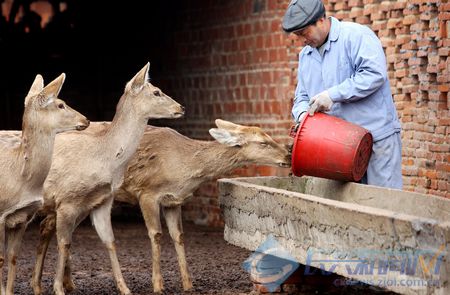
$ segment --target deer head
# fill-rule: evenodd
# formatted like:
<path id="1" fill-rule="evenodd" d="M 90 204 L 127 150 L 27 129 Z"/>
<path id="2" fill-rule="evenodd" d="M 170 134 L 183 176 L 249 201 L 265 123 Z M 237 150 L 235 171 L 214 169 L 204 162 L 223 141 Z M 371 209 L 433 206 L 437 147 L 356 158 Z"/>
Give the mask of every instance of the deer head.
<path id="1" fill-rule="evenodd" d="M 125 90 L 125 94 L 131 96 L 134 101 L 133 105 L 134 107 L 134 111 L 148 119 L 153 118 L 155 119 L 160 118 L 178 118 L 184 116 L 184 108 L 173 99 L 162 92 L 159 88 L 152 85 L 149 81 L 148 74 L 151 63 L 147 63 L 127 84 Z"/>
<path id="2" fill-rule="evenodd" d="M 268 135 L 262 131 L 260 127 L 247 126 L 243 126 L 219 119 L 215 121 L 217 128 L 213 128 L 208 131 L 219 143 L 241 149 L 239 151 L 252 163 L 263 165 L 277 165 L 281 167 L 290 167 L 290 154 L 287 148 L 283 145 L 277 143 Z"/>
<path id="3" fill-rule="evenodd" d="M 65 74 L 63 73 L 45 87 L 42 76 L 38 74 L 35 79 L 25 99 L 25 108 L 23 120 L 23 131 L 27 127 L 35 129 L 45 130 L 49 132 L 57 133 L 72 130 L 85 130 L 89 125 L 89 120 L 84 116 L 71 108 L 62 100 L 57 97 L 65 80 Z"/>

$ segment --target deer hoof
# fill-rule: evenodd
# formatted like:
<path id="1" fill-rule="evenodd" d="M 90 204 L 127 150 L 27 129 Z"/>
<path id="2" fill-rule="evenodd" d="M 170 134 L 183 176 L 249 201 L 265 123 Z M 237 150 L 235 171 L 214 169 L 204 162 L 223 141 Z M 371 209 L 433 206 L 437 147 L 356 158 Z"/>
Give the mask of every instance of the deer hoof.
<path id="1" fill-rule="evenodd" d="M 60 285 L 62 284 L 55 283 L 53 288 L 54 290 L 54 294 L 57 295 L 65 295 L 64 291 L 63 286 Z"/>
<path id="2" fill-rule="evenodd" d="M 64 280 L 63 285 L 65 290 L 69 293 L 73 291 L 76 287 L 72 280 L 71 279 L 69 280 Z"/>
<path id="3" fill-rule="evenodd" d="M 191 291 L 193 289 L 193 285 L 191 281 L 187 281 L 189 282 L 183 282 L 183 287 L 184 291 Z"/>
<path id="4" fill-rule="evenodd" d="M 162 293 L 164 289 L 163 285 L 163 281 L 161 277 L 160 279 L 154 280 L 153 281 L 153 285 L 154 293 L 160 294 Z"/>
<path id="5" fill-rule="evenodd" d="M 130 295 L 132 294 L 130 290 L 129 291 L 128 287 L 124 286 L 126 287 L 119 288 L 121 289 L 119 290 L 121 295 Z"/>
<path id="6" fill-rule="evenodd" d="M 40 286 L 35 286 L 33 285 L 32 287 L 34 295 L 42 295 L 42 290 Z"/>

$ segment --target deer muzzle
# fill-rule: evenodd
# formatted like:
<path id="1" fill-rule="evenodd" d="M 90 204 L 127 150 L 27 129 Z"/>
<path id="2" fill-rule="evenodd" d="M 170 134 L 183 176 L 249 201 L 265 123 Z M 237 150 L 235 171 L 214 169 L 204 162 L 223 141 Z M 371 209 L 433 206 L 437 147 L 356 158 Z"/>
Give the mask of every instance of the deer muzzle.
<path id="1" fill-rule="evenodd" d="M 84 130 L 90 125 L 90 121 L 86 119 L 84 119 L 76 125 L 76 130 L 80 131 Z"/>
<path id="2" fill-rule="evenodd" d="M 174 111 L 174 117 L 177 118 L 183 117 L 185 113 L 185 108 L 182 106 L 181 105 L 175 113 Z"/>

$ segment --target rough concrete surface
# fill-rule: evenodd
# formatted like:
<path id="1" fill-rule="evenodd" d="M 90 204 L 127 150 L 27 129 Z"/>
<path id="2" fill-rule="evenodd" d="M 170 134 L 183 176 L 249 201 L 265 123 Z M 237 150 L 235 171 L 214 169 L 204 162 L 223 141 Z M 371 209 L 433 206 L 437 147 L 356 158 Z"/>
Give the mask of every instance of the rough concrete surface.
<path id="1" fill-rule="evenodd" d="M 449 248 L 450 240 L 450 200 L 421 194 L 357 184 L 340 182 L 311 177 L 259 177 L 253 178 L 223 179 L 219 181 L 220 201 L 225 221 L 225 240 L 233 244 L 253 251 L 271 234 L 300 263 L 307 264 L 308 254 L 311 266 L 329 268 L 335 263 L 335 273 L 404 294 L 450 294 L 449 280 L 450 268 Z M 439 286 L 424 286 L 427 282 L 439 282 Z"/>

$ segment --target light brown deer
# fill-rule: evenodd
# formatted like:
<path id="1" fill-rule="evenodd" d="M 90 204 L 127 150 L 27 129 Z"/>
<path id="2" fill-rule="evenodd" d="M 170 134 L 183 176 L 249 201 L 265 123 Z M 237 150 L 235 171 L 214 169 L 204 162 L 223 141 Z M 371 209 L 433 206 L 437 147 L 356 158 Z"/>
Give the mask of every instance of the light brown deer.
<path id="1" fill-rule="evenodd" d="M 257 127 L 247 127 L 218 119 L 215 124 L 219 127 L 208 130 L 217 141 L 206 141 L 194 140 L 184 136 L 169 128 L 160 128 L 149 126 L 146 131 L 136 154 L 133 158 L 128 167 L 123 184 L 115 195 L 116 200 L 139 205 L 143 214 L 151 242 L 152 254 L 152 280 L 154 292 L 158 293 L 163 291 L 163 281 L 160 269 L 161 238 L 162 232 L 160 221 L 160 205 L 164 210 L 165 220 L 176 249 L 184 290 L 192 290 L 192 283 L 188 270 L 185 254 L 183 233 L 181 219 L 181 206 L 203 182 L 214 179 L 231 171 L 238 167 L 249 164 L 272 165 L 283 167 L 290 167 L 289 151 L 286 147 L 275 142 L 272 138 Z M 106 128 L 97 124 L 93 128 Z"/>
<path id="2" fill-rule="evenodd" d="M 52 156 L 56 134 L 62 132 L 70 130 L 83 130 L 89 125 L 89 121 L 84 116 L 67 106 L 65 102 L 57 98 L 65 79 L 65 74 L 62 74 L 44 88 L 42 75 L 37 75 L 25 100 L 25 105 L 22 123 L 22 136 L 17 137 L 10 131 L 0 131 L 0 272 L 1 294 L 5 293 L 2 277 L 2 272 L 5 256 L 5 245 L 7 241 L 8 271 L 6 294 L 13 294 L 16 269 L 16 260 L 23 236 L 27 226 L 43 203 L 43 185 L 51 166 Z"/>
<path id="3" fill-rule="evenodd" d="M 44 260 L 49 242 L 56 230 L 58 250 L 58 258 L 53 291 L 57 294 L 64 294 L 64 288 L 69 292 L 75 287 L 70 277 L 69 251 L 72 240 L 72 232 L 85 217 L 90 216 L 97 233 L 109 252 L 113 272 L 116 284 L 121 294 L 129 294 L 130 292 L 123 278 L 117 257 L 110 217 L 110 212 L 113 201 L 112 193 L 121 186 L 126 168 L 137 148 L 150 118 L 180 118 L 184 113 L 184 108 L 148 81 L 149 63 L 126 85 L 125 91 L 118 104 L 115 116 L 110 126 L 98 132 L 93 127 L 79 134 L 69 133 L 58 137 L 55 145 L 54 160 L 49 174 L 44 185 L 44 207 L 41 213 L 46 217 L 41 223 L 40 240 L 32 282 L 34 293 L 39 295 L 42 291 L 40 285 Z"/>

